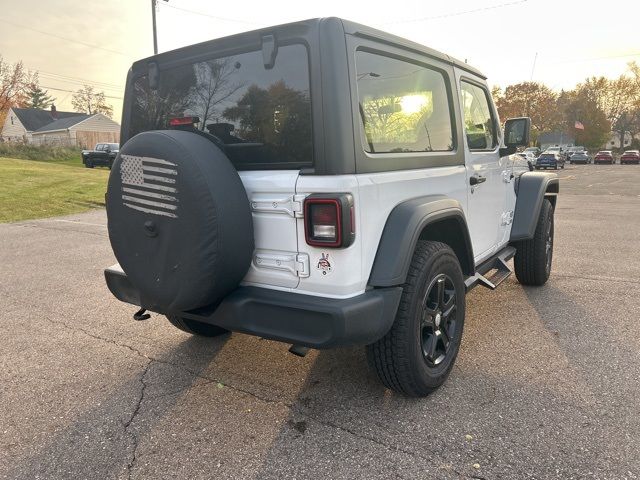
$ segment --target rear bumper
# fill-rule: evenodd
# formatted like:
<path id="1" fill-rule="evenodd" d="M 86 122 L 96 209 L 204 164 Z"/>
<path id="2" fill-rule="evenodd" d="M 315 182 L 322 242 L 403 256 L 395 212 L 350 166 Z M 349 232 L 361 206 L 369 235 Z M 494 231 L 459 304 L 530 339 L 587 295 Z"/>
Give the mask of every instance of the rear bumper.
<path id="1" fill-rule="evenodd" d="M 364 345 L 374 342 L 386 334 L 394 320 L 402 291 L 401 287 L 382 288 L 369 290 L 360 295 L 346 299 L 337 299 L 313 296 L 256 287 L 238 287 L 216 307 L 206 307 L 187 312 L 157 312 L 164 314 L 173 314 L 205 323 L 216 325 L 230 330 L 279 341 L 320 349 L 354 345 Z M 124 302 L 144 307 L 140 294 L 132 285 L 123 271 L 116 266 L 105 270 L 105 277 L 108 287 L 115 297 Z"/>

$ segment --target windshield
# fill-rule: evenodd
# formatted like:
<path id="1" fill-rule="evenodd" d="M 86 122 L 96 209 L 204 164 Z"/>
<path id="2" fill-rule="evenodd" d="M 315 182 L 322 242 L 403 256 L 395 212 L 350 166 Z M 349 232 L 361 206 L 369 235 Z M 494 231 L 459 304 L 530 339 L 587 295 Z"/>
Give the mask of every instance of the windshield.
<path id="1" fill-rule="evenodd" d="M 183 117 L 198 117 L 195 128 L 215 136 L 225 147 L 225 152 L 237 168 L 293 168 L 312 165 L 311 105 L 309 87 L 309 68 L 306 48 L 302 44 L 279 47 L 274 67 L 265 69 L 262 51 L 257 51 L 181 65 L 160 71 L 160 89 L 151 90 L 146 74 L 136 79 L 126 101 L 132 102 L 129 137 L 143 131 L 169 128 L 169 119 Z"/>

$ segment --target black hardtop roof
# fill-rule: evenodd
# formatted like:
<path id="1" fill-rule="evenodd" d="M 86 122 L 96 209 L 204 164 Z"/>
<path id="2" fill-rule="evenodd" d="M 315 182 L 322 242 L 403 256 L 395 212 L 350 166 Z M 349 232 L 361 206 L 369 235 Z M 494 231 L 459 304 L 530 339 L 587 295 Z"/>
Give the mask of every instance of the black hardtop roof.
<path id="1" fill-rule="evenodd" d="M 264 35 L 280 30 L 297 30 L 302 26 L 309 26 L 314 25 L 321 29 L 326 24 L 338 22 L 342 24 L 344 32 L 351 35 L 374 39 L 391 45 L 395 45 L 441 60 L 486 80 L 487 77 L 474 67 L 443 53 L 407 39 L 370 27 L 354 22 L 336 17 L 326 17 L 322 18 L 315 18 L 273 26 L 266 27 L 208 41 L 161 53 L 155 56 L 144 58 L 133 63 L 133 70 L 146 65 L 150 60 L 157 58 L 161 60 L 165 57 L 175 57 L 183 53 L 187 54 L 190 49 L 196 46 L 201 48 L 212 47 L 223 41 L 227 44 L 234 39 L 244 39 L 248 36 L 259 38 Z"/>

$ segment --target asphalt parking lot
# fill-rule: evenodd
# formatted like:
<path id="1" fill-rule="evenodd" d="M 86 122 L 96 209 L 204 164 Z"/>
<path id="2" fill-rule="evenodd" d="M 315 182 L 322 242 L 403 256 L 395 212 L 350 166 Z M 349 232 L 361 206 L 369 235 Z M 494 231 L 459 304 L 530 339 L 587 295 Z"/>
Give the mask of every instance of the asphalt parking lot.
<path id="1" fill-rule="evenodd" d="M 561 172 L 561 195 L 556 213 L 556 240 L 552 278 L 543 288 L 522 288 L 512 275 L 495 293 L 477 287 L 468 297 L 464 339 L 455 369 L 444 387 L 426 399 L 407 399 L 384 390 L 367 368 L 362 348 L 315 352 L 302 359 L 288 354 L 286 345 L 238 334 L 212 340 L 196 339 L 175 329 L 162 316 L 140 323 L 130 319 L 134 309 L 113 299 L 104 285 L 102 269 L 114 262 L 106 233 L 104 210 L 60 218 L 0 225 L 0 478 L 21 479 L 85 478 L 346 479 L 551 478 L 640 479 L 640 166 L 569 166 Z"/>

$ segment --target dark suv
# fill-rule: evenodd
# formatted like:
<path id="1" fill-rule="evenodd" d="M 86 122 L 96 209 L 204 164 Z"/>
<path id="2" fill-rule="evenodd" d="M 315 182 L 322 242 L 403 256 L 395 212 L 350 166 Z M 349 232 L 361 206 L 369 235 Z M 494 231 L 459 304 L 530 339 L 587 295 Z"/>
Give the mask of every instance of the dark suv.
<path id="1" fill-rule="evenodd" d="M 556 170 L 560 168 L 564 169 L 565 161 L 563 154 L 552 152 L 546 152 L 541 154 L 538 158 L 536 162 L 535 168 L 540 169 L 544 168 L 545 169 L 552 168 Z"/>

